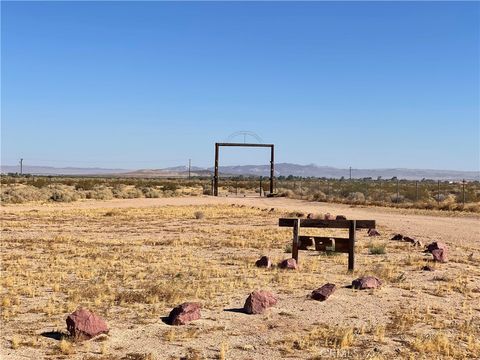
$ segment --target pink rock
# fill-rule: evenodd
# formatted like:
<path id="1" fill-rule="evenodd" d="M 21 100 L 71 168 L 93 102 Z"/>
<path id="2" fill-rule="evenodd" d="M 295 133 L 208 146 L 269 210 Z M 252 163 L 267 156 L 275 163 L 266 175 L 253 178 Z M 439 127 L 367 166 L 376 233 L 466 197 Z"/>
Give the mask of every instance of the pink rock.
<path id="1" fill-rule="evenodd" d="M 269 308 L 277 303 L 277 299 L 275 295 L 271 292 L 262 290 L 254 291 L 248 296 L 245 302 L 244 307 L 244 311 L 249 314 L 261 314 L 265 312 Z"/>
<path id="2" fill-rule="evenodd" d="M 194 320 L 200 319 L 201 315 L 200 311 L 202 307 L 200 303 L 194 302 L 185 302 L 172 309 L 170 313 L 168 318 L 168 322 L 172 325 L 184 325 Z"/>
<path id="3" fill-rule="evenodd" d="M 335 216 L 330 214 L 331 213 L 328 213 L 324 215 L 324 219 L 327 220 L 335 220 L 336 218 Z"/>
<path id="4" fill-rule="evenodd" d="M 334 293 L 336 289 L 336 285 L 331 283 L 328 283 L 313 291 L 311 295 L 312 299 L 320 301 L 325 301 L 330 295 Z"/>
<path id="5" fill-rule="evenodd" d="M 261 267 L 270 268 L 271 266 L 271 261 L 267 256 L 263 256 L 258 260 L 256 261 L 256 265 L 257 267 Z"/>
<path id="6" fill-rule="evenodd" d="M 448 257 L 447 250 L 445 249 L 435 249 L 431 251 L 432 257 L 433 255 L 433 260 L 437 262 L 443 262 L 441 263 L 448 262 Z"/>
<path id="7" fill-rule="evenodd" d="M 428 245 L 427 244 L 426 252 L 430 252 L 433 256 L 433 260 L 439 262 L 447 262 L 448 260 L 448 249 L 445 243 L 439 242 L 434 242 Z"/>
<path id="8" fill-rule="evenodd" d="M 369 229 L 367 233 L 368 236 L 380 236 L 380 233 L 375 229 Z"/>
<path id="9" fill-rule="evenodd" d="M 290 259 L 285 259 L 278 264 L 279 268 L 286 269 L 296 269 L 298 268 L 296 260 L 293 258 L 288 258 Z"/>
<path id="10" fill-rule="evenodd" d="M 67 317 L 66 321 L 67 329 L 71 336 L 72 337 L 77 340 L 87 340 L 101 334 L 105 334 L 109 332 L 109 330 L 104 320 L 99 316 L 88 310 L 89 309 L 79 308 Z"/>
<path id="11" fill-rule="evenodd" d="M 365 276 L 356 279 L 352 281 L 352 288 L 363 290 L 364 289 L 374 289 L 379 287 L 382 285 L 382 281 L 379 279 L 373 276 Z"/>
<path id="12" fill-rule="evenodd" d="M 336 220 L 347 220 L 346 216 L 342 215 L 337 215 L 336 218 Z"/>

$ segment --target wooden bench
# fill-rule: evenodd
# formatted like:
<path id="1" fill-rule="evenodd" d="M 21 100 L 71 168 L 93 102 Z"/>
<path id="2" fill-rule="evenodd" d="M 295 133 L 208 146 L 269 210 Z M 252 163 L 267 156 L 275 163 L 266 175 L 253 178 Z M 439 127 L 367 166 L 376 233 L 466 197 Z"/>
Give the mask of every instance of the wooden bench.
<path id="1" fill-rule="evenodd" d="M 354 270 L 354 258 L 356 229 L 374 229 L 376 225 L 374 220 L 333 220 L 311 219 L 289 218 L 279 218 L 279 227 L 293 227 L 292 257 L 298 262 L 298 250 L 307 250 L 308 246 L 315 245 L 315 250 L 320 251 L 348 253 L 348 270 Z M 310 236 L 300 236 L 300 227 L 307 228 L 328 228 L 349 229 L 349 238 L 330 237 Z"/>

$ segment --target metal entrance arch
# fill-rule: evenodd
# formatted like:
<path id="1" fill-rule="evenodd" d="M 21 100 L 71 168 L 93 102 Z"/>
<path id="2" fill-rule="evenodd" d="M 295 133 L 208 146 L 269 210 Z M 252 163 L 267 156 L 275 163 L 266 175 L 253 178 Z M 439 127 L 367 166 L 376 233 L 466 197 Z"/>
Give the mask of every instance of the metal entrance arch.
<path id="1" fill-rule="evenodd" d="M 219 151 L 220 147 L 224 146 L 229 147 L 268 147 L 271 149 L 270 172 L 270 194 L 272 194 L 274 190 L 274 144 L 266 144 L 244 143 L 215 143 L 215 153 L 214 176 L 214 188 L 213 195 L 218 197 L 218 191 L 219 175 L 218 171 L 219 167 Z"/>

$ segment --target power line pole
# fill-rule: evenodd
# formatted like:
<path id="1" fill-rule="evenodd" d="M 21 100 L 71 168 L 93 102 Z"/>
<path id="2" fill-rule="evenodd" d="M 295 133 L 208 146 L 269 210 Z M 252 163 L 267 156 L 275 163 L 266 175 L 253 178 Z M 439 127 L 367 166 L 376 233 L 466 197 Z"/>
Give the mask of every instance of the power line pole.
<path id="1" fill-rule="evenodd" d="M 23 173 L 23 158 L 21 158 L 20 161 L 20 175 L 24 174 Z"/>
<path id="2" fill-rule="evenodd" d="M 188 178 L 190 181 L 191 175 L 191 159 L 189 159 L 188 174 Z"/>
<path id="3" fill-rule="evenodd" d="M 351 181 L 352 179 L 352 168 L 350 165 L 349 170 L 349 177 Z"/>

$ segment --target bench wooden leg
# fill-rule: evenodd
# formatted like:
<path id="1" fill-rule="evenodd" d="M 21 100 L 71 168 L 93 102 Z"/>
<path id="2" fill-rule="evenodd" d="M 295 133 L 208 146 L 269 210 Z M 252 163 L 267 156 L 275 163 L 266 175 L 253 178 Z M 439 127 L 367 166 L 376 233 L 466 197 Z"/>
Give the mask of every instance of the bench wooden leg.
<path id="1" fill-rule="evenodd" d="M 353 272 L 354 268 L 354 261 L 355 247 L 356 227 L 356 223 L 355 219 L 350 221 L 349 230 L 349 243 L 348 264 L 348 270 Z"/>
<path id="2" fill-rule="evenodd" d="M 293 230 L 292 250 L 292 258 L 294 258 L 298 265 L 299 260 L 298 257 L 299 237 L 300 220 L 298 219 L 296 219 L 294 223 Z"/>

